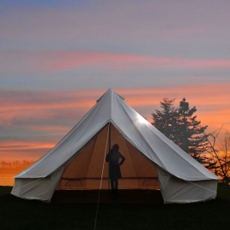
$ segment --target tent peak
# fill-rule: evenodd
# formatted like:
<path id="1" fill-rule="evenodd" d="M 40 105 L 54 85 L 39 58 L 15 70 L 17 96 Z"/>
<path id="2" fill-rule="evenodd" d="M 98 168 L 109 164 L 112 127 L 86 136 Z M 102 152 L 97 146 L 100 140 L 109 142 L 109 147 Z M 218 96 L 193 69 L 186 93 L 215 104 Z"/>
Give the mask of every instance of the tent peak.
<path id="1" fill-rule="evenodd" d="M 111 88 L 110 88 L 96 101 L 98 102 L 102 99 L 100 98 L 106 97 L 110 97 L 111 98 L 115 96 L 119 96 L 123 101 L 124 99 L 124 98 L 118 94 Z"/>
<path id="2" fill-rule="evenodd" d="M 116 94 L 112 88 L 108 88 L 108 89 L 105 94 Z"/>

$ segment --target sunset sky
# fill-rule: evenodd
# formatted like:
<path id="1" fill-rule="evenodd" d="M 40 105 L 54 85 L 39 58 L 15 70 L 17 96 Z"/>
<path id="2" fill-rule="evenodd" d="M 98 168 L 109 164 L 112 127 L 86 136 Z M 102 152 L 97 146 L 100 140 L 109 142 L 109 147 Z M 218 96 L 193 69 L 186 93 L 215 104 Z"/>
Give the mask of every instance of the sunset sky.
<path id="1" fill-rule="evenodd" d="M 230 130 L 230 0 L 204 0 L 200 1 L 162 0 L 119 0 L 109 1 L 94 0 L 89 1 L 81 0 L 2 0 L 0 6 L 0 160 L 10 161 L 17 160 L 37 160 L 58 142 L 81 118 L 96 102 L 96 101 L 109 87 L 125 98 L 125 102 L 134 108 L 143 116 L 151 122 L 151 115 L 156 109 L 160 109 L 159 102 L 166 97 L 171 99 L 175 98 L 175 105 L 179 104 L 180 100 L 185 96 L 191 107 L 195 105 L 198 110 L 196 114 L 202 125 L 208 125 L 208 132 L 212 132 L 223 125 L 220 138 L 224 137 L 226 132 Z"/>

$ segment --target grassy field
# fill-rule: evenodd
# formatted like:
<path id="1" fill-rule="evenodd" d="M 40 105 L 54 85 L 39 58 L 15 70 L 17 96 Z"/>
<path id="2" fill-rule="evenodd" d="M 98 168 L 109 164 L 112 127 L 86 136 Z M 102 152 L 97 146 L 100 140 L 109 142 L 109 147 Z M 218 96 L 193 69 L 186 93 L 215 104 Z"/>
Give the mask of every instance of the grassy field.
<path id="1" fill-rule="evenodd" d="M 135 204 L 107 203 L 100 203 L 99 208 L 96 230 L 121 230 L 164 229 L 184 229 L 202 230 L 219 229 L 230 229 L 230 186 L 221 183 L 218 187 L 218 196 L 216 200 L 206 202 L 190 204 L 173 204 L 169 205 L 159 204 Z M 0 187 L 0 230 L 8 230 L 50 230 L 54 229 L 67 230 L 73 229 L 82 230 L 94 229 L 95 218 L 97 205 L 96 203 L 52 203 L 48 204 L 37 201 L 30 201 L 17 198 L 9 194 L 11 187 Z"/>

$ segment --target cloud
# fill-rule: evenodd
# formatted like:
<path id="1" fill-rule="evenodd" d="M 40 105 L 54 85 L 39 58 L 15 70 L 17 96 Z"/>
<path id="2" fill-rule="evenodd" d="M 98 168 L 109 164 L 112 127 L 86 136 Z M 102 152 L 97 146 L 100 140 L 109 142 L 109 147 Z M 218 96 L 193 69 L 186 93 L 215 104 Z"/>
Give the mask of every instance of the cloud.
<path id="1" fill-rule="evenodd" d="M 217 68 L 222 69 L 230 69 L 230 60 L 203 60 L 205 59 L 196 60 L 173 57 L 172 58 L 162 57 L 145 56 L 123 53 L 94 52 L 78 51 L 66 51 L 34 52 L 15 52 L 11 51 L 7 52 L 0 52 L 0 59 L 3 60 L 0 65 L 2 71 L 20 73 L 36 73 L 50 71 L 55 71 L 77 67 L 88 66 L 96 66 L 101 69 L 118 70 L 126 70 L 149 69 L 213 69 Z"/>
<path id="2" fill-rule="evenodd" d="M 178 107 L 180 100 L 185 97 L 190 104 L 190 107 L 196 106 L 197 110 L 196 115 L 198 116 L 198 120 L 201 120 L 202 125 L 208 125 L 210 132 L 221 127 L 223 124 L 225 130 L 230 130 L 230 107 L 229 103 L 230 99 L 229 89 L 230 87 L 230 83 L 224 83 L 206 84 L 202 84 L 172 87 L 164 87 L 156 89 L 152 88 L 142 89 L 117 90 L 118 93 L 125 97 L 126 103 L 133 107 L 142 115 L 150 121 L 152 121 L 151 113 L 155 112 L 155 109 L 160 109 L 160 101 L 166 97 L 170 99 L 176 99 L 174 105 Z"/>
<path id="3" fill-rule="evenodd" d="M 83 116 L 86 111 L 94 105 L 101 92 L 99 90 L 99 95 L 95 97 L 95 93 L 93 90 L 91 95 L 86 95 L 84 91 L 80 92 L 75 91 L 69 92 L 70 91 L 62 92 L 48 92 L 46 93 L 42 92 L 38 93 L 34 92 L 12 92 L 2 91 L 0 94 L 1 101 L 2 101 L 0 110 L 1 116 L 0 126 L 2 130 L 6 130 L 0 134 L 1 138 L 7 135 L 13 138 L 26 138 L 26 136 L 34 136 L 35 138 L 51 136 L 55 136 L 56 140 L 60 138 L 67 133 L 70 128 Z"/>
<path id="4" fill-rule="evenodd" d="M 104 90 L 72 90 L 74 91 L 40 92 L 13 92 L 1 91 L 0 96 L 2 105 L 0 110 L 2 119 L 1 124 L 5 124 L 17 126 L 23 125 L 28 126 L 32 125 L 37 126 L 41 125 L 38 120 L 43 121 L 43 125 L 47 125 L 54 124 L 58 127 L 57 123 L 60 122 L 65 126 L 73 122 L 80 118 L 79 114 L 83 115 L 85 113 L 95 104 L 97 99 L 106 91 Z M 206 84 L 201 84 L 184 86 L 156 88 L 130 89 L 115 89 L 116 92 L 125 98 L 126 103 L 135 108 L 148 107 L 154 107 L 159 106 L 159 101 L 166 97 L 171 98 L 176 98 L 176 100 L 181 100 L 184 96 L 193 105 L 197 106 L 202 111 L 209 112 L 212 108 L 214 112 L 217 109 L 228 108 L 230 97 L 229 93 L 230 83 L 224 83 Z M 62 120 L 68 121 L 63 123 Z"/>
<path id="5" fill-rule="evenodd" d="M 50 149 L 54 147 L 56 143 L 54 142 L 48 142 L 44 140 L 40 142 L 36 141 L 10 140 L 5 140 L 4 142 L 0 142 L 0 156 L 2 161 L 7 161 L 24 160 L 28 159 L 29 160 L 37 160 L 43 155 L 49 151 Z"/>
<path id="6" fill-rule="evenodd" d="M 106 90 L 78 90 L 76 91 L 44 92 L 8 92 L 0 91 L 0 98 L 3 103 L 0 109 L 1 117 L 1 132 L 0 155 L 6 157 L 8 153 L 15 157 L 27 156 L 28 159 L 40 157 L 44 154 L 62 138 L 83 116 L 96 102 L 96 101 Z M 229 105 L 230 97 L 229 93 L 230 83 L 220 83 L 218 84 L 203 84 L 173 87 L 156 88 L 118 89 L 114 91 L 125 98 L 125 102 L 136 110 L 151 122 L 151 115 L 156 109 L 160 109 L 160 101 L 165 97 L 172 98 L 176 98 L 175 105 L 178 106 L 181 99 L 185 96 L 191 107 L 197 106 L 197 119 L 201 121 L 202 125 L 209 125 L 209 132 L 219 128 L 224 124 L 223 132 L 230 129 L 230 109 Z"/>

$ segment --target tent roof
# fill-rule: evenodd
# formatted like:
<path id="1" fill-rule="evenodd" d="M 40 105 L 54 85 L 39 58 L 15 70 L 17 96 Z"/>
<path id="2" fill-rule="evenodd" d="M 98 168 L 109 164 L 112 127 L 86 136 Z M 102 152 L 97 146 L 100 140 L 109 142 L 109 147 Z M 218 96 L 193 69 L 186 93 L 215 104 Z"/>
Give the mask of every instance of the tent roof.
<path id="1" fill-rule="evenodd" d="M 107 124 L 111 122 L 126 139 L 128 141 L 156 165 L 171 174 L 181 179 L 188 181 L 211 180 L 216 180 L 219 178 L 213 174 L 166 137 L 132 108 L 125 103 L 122 97 L 115 93 L 112 89 L 108 89 L 106 93 L 99 99 L 95 105 L 80 121 L 58 144 L 43 157 L 33 165 L 16 176 L 16 178 L 43 178 L 51 174 L 59 169 L 76 156 L 76 153 L 81 149 Z"/>

